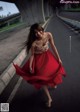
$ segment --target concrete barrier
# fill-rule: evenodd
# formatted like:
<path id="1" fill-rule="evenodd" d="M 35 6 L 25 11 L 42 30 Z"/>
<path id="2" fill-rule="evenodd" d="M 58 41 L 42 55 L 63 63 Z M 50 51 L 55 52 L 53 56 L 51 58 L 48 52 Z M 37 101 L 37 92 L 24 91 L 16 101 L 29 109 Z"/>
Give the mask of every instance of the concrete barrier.
<path id="1" fill-rule="evenodd" d="M 59 16 L 58 12 L 57 15 L 60 19 L 73 26 L 76 28 L 79 28 L 80 30 L 80 22 L 75 20 L 70 19 L 65 17 Z"/>
<path id="2" fill-rule="evenodd" d="M 15 3 L 19 10 L 20 10 L 23 22 L 25 22 L 27 26 L 28 26 L 36 22 L 42 23 L 45 22 L 45 19 L 50 16 L 52 15 L 52 11 L 51 13 L 52 9 L 51 5 L 50 5 L 48 0 L 23 0 L 23 4 L 22 2 L 19 2 L 19 0 L 16 0 Z"/>

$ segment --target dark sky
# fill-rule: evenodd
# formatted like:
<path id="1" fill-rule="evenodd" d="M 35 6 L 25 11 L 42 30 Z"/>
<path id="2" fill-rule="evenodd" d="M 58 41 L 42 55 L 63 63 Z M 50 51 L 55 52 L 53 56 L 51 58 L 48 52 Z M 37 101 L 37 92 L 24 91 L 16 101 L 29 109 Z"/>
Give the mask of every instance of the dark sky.
<path id="1" fill-rule="evenodd" d="M 62 0 L 49 0 L 51 4 L 54 8 L 59 7 L 62 5 L 63 5 L 65 4 L 61 4 L 60 1 Z M 79 1 L 80 3 L 80 0 L 63 0 L 66 1 Z"/>

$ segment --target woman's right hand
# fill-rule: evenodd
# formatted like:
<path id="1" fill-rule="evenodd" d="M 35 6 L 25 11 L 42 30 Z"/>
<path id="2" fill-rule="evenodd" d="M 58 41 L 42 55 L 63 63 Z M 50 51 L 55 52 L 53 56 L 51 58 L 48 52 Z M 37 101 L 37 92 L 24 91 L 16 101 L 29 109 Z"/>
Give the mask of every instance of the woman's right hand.
<path id="1" fill-rule="evenodd" d="M 32 67 L 30 67 L 30 73 L 33 73 Z"/>

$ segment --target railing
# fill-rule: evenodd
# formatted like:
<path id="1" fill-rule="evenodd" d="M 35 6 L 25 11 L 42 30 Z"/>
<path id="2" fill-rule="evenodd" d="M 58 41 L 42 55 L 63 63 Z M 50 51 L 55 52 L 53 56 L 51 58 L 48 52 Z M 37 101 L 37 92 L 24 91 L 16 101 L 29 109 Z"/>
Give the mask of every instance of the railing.
<path id="1" fill-rule="evenodd" d="M 71 19 L 65 17 L 59 16 L 58 12 L 56 13 L 58 17 L 69 25 L 73 28 L 74 28 L 74 30 L 78 31 L 79 34 L 80 32 L 80 22 L 75 20 Z"/>
<path id="2" fill-rule="evenodd" d="M 18 21 L 21 21 L 21 14 L 19 13 L 17 14 L 15 14 L 5 18 L 1 19 L 0 20 L 0 28 L 4 27 L 5 26 L 9 26 L 9 25 L 14 23 Z"/>

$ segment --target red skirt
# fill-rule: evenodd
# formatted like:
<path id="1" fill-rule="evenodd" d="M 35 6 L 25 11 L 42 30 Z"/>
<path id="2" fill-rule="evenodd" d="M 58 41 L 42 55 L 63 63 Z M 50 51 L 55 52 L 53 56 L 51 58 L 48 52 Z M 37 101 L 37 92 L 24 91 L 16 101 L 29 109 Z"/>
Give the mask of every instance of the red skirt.
<path id="1" fill-rule="evenodd" d="M 35 54 L 34 57 L 32 65 L 33 73 L 30 73 L 29 66 L 30 58 L 26 61 L 24 65 L 21 67 L 16 64 L 13 64 L 16 70 L 16 73 L 21 76 L 29 83 L 33 85 L 38 89 L 40 89 L 43 85 L 47 85 L 48 86 L 53 87 L 58 84 L 62 83 L 62 76 L 66 76 L 66 73 L 63 66 L 59 63 L 53 54 L 50 50 L 48 50 L 43 53 L 39 54 Z"/>

